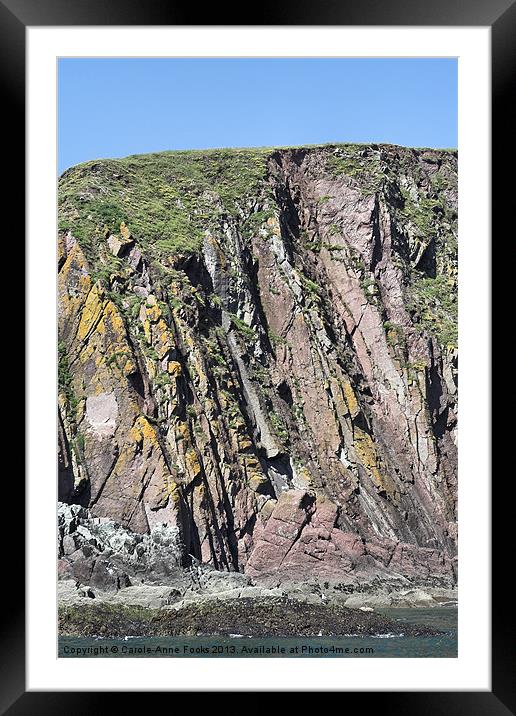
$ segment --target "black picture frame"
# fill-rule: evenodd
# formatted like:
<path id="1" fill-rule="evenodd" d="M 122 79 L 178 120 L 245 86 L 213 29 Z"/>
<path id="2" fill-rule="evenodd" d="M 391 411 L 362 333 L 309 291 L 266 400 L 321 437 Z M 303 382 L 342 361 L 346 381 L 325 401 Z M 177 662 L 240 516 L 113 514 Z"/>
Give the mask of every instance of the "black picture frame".
<path id="1" fill-rule="evenodd" d="M 222 7 L 217 4 L 201 8 L 166 0 L 10 0 L 0 0 L 0 76 L 3 104 L 4 142 L 15 149 L 15 158 L 8 164 L 9 180 L 4 191 L 4 204 L 12 221 L 11 243 L 19 250 L 24 229 L 25 139 L 25 35 L 28 26 L 133 25 L 281 25 L 490 26 L 492 41 L 492 234 L 501 240 L 494 247 L 501 256 L 503 237 L 512 235 L 509 225 L 514 184 L 506 179 L 506 167 L 514 167 L 513 115 L 516 56 L 516 2 L 512 0 L 427 0 L 327 0 L 317 3 L 287 1 L 273 3 L 263 0 L 249 18 L 232 5 Z M 514 621 L 512 605 L 505 601 L 502 580 L 506 572 L 507 548 L 503 533 L 504 525 L 511 524 L 514 489 L 512 475 L 509 480 L 493 480 L 492 557 L 493 561 L 492 626 L 492 691 L 422 692 L 361 692 L 351 708 L 379 708 L 381 713 L 445 715 L 516 714 L 514 680 L 511 660 L 514 656 Z M 0 712 L 15 716 L 31 713 L 74 714 L 98 714 L 120 708 L 121 693 L 69 692 L 25 692 L 25 613 L 22 587 L 24 583 L 23 532 L 19 526 L 15 542 L 4 555 L 4 573 L 8 575 L 10 606 L 3 609 L 0 636 Z M 11 507 L 24 503 L 19 465 L 15 474 L 12 466 L 6 470 L 3 491 L 5 504 Z M 132 707 L 148 706 L 148 694 L 130 693 Z M 345 696 L 346 711 L 350 710 L 350 700 L 357 693 L 349 692 Z M 498 283 L 492 299 L 498 299 Z M 16 259 L 19 271 L 20 255 Z"/>

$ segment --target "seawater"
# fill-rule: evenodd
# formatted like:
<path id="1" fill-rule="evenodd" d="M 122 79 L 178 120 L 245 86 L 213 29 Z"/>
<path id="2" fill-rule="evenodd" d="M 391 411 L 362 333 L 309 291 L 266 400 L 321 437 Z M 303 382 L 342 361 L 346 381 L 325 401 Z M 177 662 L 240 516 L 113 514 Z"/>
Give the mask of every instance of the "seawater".
<path id="1" fill-rule="evenodd" d="M 383 614 L 399 621 L 401 635 L 404 623 L 424 624 L 444 632 L 436 636 L 428 637 L 408 637 L 389 634 L 379 634 L 374 637 L 356 636 L 301 638 L 249 638 L 235 634 L 230 637 L 128 637 L 121 639 L 60 637 L 58 643 L 58 656 L 64 658 L 415 658 L 457 658 L 457 607 L 452 607 L 425 609 L 390 609 L 380 610 Z"/>

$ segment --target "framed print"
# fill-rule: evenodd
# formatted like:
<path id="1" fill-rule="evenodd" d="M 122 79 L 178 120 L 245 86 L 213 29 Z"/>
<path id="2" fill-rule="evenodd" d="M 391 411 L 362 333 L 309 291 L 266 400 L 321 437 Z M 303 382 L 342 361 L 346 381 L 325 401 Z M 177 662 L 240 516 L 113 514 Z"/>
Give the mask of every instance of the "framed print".
<path id="1" fill-rule="evenodd" d="M 12 1 L 1 3 L 4 93 L 9 142 L 26 148 L 26 214 L 20 206 L 14 229 L 19 235 L 26 215 L 28 338 L 27 351 L 26 614 L 19 604 L 5 621 L 3 709 L 14 715 L 50 704 L 53 712 L 99 709 L 100 692 L 113 691 L 345 691 L 382 697 L 383 707 L 417 713 L 508 713 L 514 708 L 506 609 L 497 590 L 491 593 L 491 558 L 501 561 L 505 543 L 491 524 L 490 354 L 490 228 L 507 216 L 508 184 L 490 167 L 510 163 L 508 96 L 513 78 L 515 5 L 397 5 L 268 10 L 247 23 L 206 15 L 198 25 L 184 8 L 119 3 L 79 5 Z M 16 161 L 7 206 L 16 205 L 24 162 Z M 496 500 L 494 525 L 506 524 L 506 494 Z M 20 505 L 19 484 L 10 504 Z"/>

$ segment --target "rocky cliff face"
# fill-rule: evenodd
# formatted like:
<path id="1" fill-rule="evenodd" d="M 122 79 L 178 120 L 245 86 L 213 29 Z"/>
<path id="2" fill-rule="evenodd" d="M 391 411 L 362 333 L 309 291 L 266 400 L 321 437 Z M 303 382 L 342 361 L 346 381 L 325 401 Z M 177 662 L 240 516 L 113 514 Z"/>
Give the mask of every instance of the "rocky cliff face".
<path id="1" fill-rule="evenodd" d="M 178 529 L 184 552 L 221 570 L 238 570 L 265 581 L 314 577 L 333 581 L 368 574 L 455 578 L 457 463 L 456 452 L 457 350 L 457 159 L 456 152 L 408 149 L 389 145 L 340 145 L 308 148 L 165 153 L 85 163 L 64 172 L 59 184 L 59 499 L 89 507 L 93 515 L 115 519 L 132 532 L 147 533 L 162 524 Z"/>

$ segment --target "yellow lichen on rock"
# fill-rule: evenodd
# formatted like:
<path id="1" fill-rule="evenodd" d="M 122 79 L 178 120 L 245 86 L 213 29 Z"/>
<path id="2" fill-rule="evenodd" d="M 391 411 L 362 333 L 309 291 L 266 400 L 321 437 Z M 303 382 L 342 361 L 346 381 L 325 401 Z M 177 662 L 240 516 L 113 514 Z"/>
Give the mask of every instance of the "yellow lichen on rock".
<path id="1" fill-rule="evenodd" d="M 198 456 L 196 452 L 192 447 L 185 453 L 185 464 L 187 469 L 189 473 L 192 478 L 196 478 L 202 471 L 202 467 L 199 460 Z"/>
<path id="2" fill-rule="evenodd" d="M 131 233 L 124 221 L 120 225 L 120 233 L 123 239 L 128 240 L 132 239 Z"/>
<path id="3" fill-rule="evenodd" d="M 59 236 L 58 239 L 57 253 L 58 257 L 58 266 L 60 265 L 62 261 L 66 259 L 66 253 L 65 242 L 63 236 Z"/>
<path id="4" fill-rule="evenodd" d="M 306 489 L 312 488 L 314 484 L 312 475 L 306 466 L 302 466 L 296 469 L 296 474 L 295 483 L 298 484 L 301 488 Z"/>
<path id="5" fill-rule="evenodd" d="M 269 485 L 269 479 L 263 472 L 259 461 L 255 455 L 248 454 L 239 456 L 239 461 L 242 465 L 245 471 L 248 485 L 253 492 L 260 492 L 265 490 Z"/>
<path id="6" fill-rule="evenodd" d="M 199 391 L 204 394 L 208 388 L 208 377 L 206 373 L 202 359 L 197 351 L 191 353 L 189 362 L 192 378 Z"/>
<path id="7" fill-rule="evenodd" d="M 157 372 L 156 365 L 154 359 L 148 356 L 144 356 L 145 365 L 146 371 L 150 380 L 154 380 L 157 376 Z"/>
<path id="8" fill-rule="evenodd" d="M 149 487 L 149 496 L 151 498 L 154 509 L 162 509 L 168 504 L 170 499 L 177 507 L 181 500 L 181 491 L 179 486 L 170 473 L 166 472 L 161 477 L 162 482 L 160 487 L 156 484 L 151 484 Z"/>
<path id="9" fill-rule="evenodd" d="M 89 334 L 95 327 L 104 309 L 106 302 L 103 290 L 98 282 L 93 285 L 89 292 L 82 311 L 79 326 L 77 332 L 77 337 L 82 341 L 86 340 Z"/>
<path id="10" fill-rule="evenodd" d="M 166 486 L 165 491 L 168 496 L 174 503 L 178 504 L 181 500 L 181 495 L 180 486 L 172 479 L 166 479 Z"/>
<path id="11" fill-rule="evenodd" d="M 172 335 L 165 321 L 161 318 L 153 325 L 151 330 L 153 339 L 152 340 L 153 346 L 159 359 L 163 359 L 167 354 L 175 345 Z"/>
<path id="12" fill-rule="evenodd" d="M 146 316 L 150 322 L 156 322 L 160 319 L 162 315 L 162 311 L 156 301 L 155 297 L 149 294 L 145 307 L 145 312 Z"/>
<path id="13" fill-rule="evenodd" d="M 198 484 L 193 489 L 193 495 L 194 501 L 200 509 L 205 509 L 207 506 L 207 499 L 205 486 L 202 484 Z"/>
<path id="14" fill-rule="evenodd" d="M 150 321 L 148 319 L 144 319 L 142 322 L 145 338 L 148 344 L 151 344 L 152 340 L 150 325 Z"/>
<path id="15" fill-rule="evenodd" d="M 178 378 L 182 373 L 182 369 L 181 364 L 177 361 L 169 361 L 167 365 L 167 370 L 169 374 L 173 377 Z"/>
<path id="16" fill-rule="evenodd" d="M 189 441 L 191 436 L 189 426 L 187 422 L 178 422 L 175 427 L 176 437 L 181 440 Z"/>
<path id="17" fill-rule="evenodd" d="M 272 216 L 267 219 L 267 225 L 270 230 L 272 230 L 272 233 L 277 236 L 281 236 L 281 230 L 279 222 L 277 217 L 276 216 Z"/>
<path id="18" fill-rule="evenodd" d="M 78 310 L 91 289 L 92 283 L 88 270 L 87 262 L 82 251 L 77 243 L 74 243 L 69 250 L 66 258 L 59 272 L 58 281 L 58 291 L 60 303 L 60 313 L 63 317 L 72 316 Z M 62 251 L 64 252 L 64 243 L 62 240 L 60 244 Z M 60 253 L 60 263 L 62 260 L 64 253 Z"/>
<path id="19" fill-rule="evenodd" d="M 137 367 L 132 359 L 128 358 L 125 362 L 122 368 L 122 372 L 126 377 L 133 374 L 137 371 Z"/>
<path id="20" fill-rule="evenodd" d="M 274 509 L 277 504 L 277 500 L 273 499 L 268 499 L 263 505 L 260 510 L 259 515 L 263 522 L 268 521 L 274 510 Z"/>
<path id="21" fill-rule="evenodd" d="M 59 233 L 59 312 L 60 406 L 71 431 L 61 450 L 84 462 L 61 474 L 66 503 L 83 467 L 91 481 L 80 500 L 97 516 L 108 516 L 142 534 L 164 524 L 177 526 L 186 558 L 191 554 L 218 569 L 239 569 L 254 577 L 305 579 L 316 572 L 325 579 L 358 579 L 377 559 L 381 576 L 390 548 L 365 544 L 378 536 L 453 551 L 442 523 L 453 519 L 456 497 L 453 443 L 456 419 L 456 363 L 429 339 L 438 328 L 426 312 L 434 307 L 439 322 L 452 318 L 447 286 L 439 284 L 456 242 L 444 225 L 452 224 L 453 211 L 438 195 L 434 179 L 452 193 L 447 157 L 426 162 L 392 147 L 349 149 L 333 147 L 280 150 L 252 155 L 220 151 L 91 162 L 66 172 L 60 180 L 60 225 L 71 228 Z M 435 279 L 414 268 L 415 256 L 385 251 L 380 269 L 374 267 L 376 234 L 391 230 L 413 243 L 418 196 L 429 224 L 426 239 L 438 231 Z M 387 165 L 394 169 L 403 201 L 368 190 Z M 443 431 L 433 430 L 435 415 L 428 403 L 434 379 L 443 386 L 439 409 L 447 418 Z M 264 523 L 275 507 L 274 494 L 280 498 L 266 533 Z M 432 381 L 426 379 L 423 360 L 433 367 Z M 387 317 L 404 323 L 395 332 Z M 291 192 L 294 204 L 285 207 L 284 197 Z M 370 164 L 376 175 L 364 182 Z M 414 184 L 407 166 L 414 160 Z"/>
<path id="22" fill-rule="evenodd" d="M 147 316 L 151 323 L 153 322 L 157 322 L 160 318 L 162 314 L 161 310 L 158 305 L 154 305 L 146 308 L 146 312 Z"/>
<path id="23" fill-rule="evenodd" d="M 240 450 L 246 450 L 252 447 L 252 442 L 247 435 L 243 437 L 239 437 L 238 442 L 238 446 Z"/>
<path id="24" fill-rule="evenodd" d="M 112 301 L 108 300 L 105 304 L 102 318 L 100 319 L 98 329 L 101 332 L 108 331 L 110 335 L 109 336 L 111 342 L 127 344 L 125 325 L 122 316 Z"/>
<path id="25" fill-rule="evenodd" d="M 395 499 L 397 495 L 395 484 L 389 476 L 381 473 L 378 466 L 378 458 L 375 446 L 369 434 L 355 426 L 354 429 L 354 448 L 358 458 L 363 466 L 371 476 L 377 488 L 384 491 Z"/>
<path id="26" fill-rule="evenodd" d="M 348 409 L 352 418 L 356 416 L 360 411 L 360 407 L 354 391 L 349 380 L 345 380 L 342 385 L 346 402 L 347 403 Z"/>
<path id="27" fill-rule="evenodd" d="M 248 476 L 248 485 L 250 489 L 254 492 L 261 492 L 267 489 L 269 485 L 269 481 L 265 475 L 255 472 Z"/>
<path id="28" fill-rule="evenodd" d="M 140 444 L 145 441 L 148 441 L 151 445 L 158 446 L 159 444 L 158 436 L 156 428 L 151 424 L 145 416 L 139 416 L 129 432 L 129 439 L 134 442 Z"/>
<path id="29" fill-rule="evenodd" d="M 122 316 L 112 301 L 108 300 L 104 302 L 102 315 L 98 321 L 93 335 L 97 337 L 102 337 L 104 345 L 99 347 L 101 353 L 106 352 L 106 361 L 107 365 L 117 367 L 125 377 L 138 370 L 132 357 L 132 351 L 127 340 L 127 334 L 125 324 Z M 96 362 L 99 367 L 98 354 L 97 352 Z"/>

